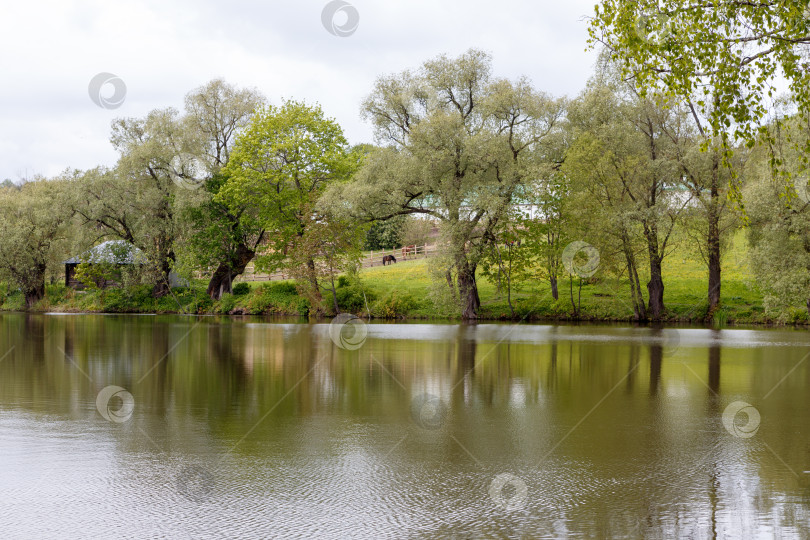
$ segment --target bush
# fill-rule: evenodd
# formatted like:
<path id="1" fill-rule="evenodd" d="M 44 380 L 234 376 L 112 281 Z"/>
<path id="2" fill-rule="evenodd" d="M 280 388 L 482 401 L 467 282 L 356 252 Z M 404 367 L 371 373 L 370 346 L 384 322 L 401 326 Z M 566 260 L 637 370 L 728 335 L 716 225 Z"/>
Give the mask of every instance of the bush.
<path id="1" fill-rule="evenodd" d="M 3 306 L 2 306 L 4 310 L 15 311 L 21 311 L 25 309 L 25 302 L 24 295 L 18 290 L 12 290 L 5 296 Z"/>
<path id="2" fill-rule="evenodd" d="M 366 292 L 360 279 L 357 275 L 344 276 L 338 276 L 336 292 L 337 303 L 341 311 L 356 313 L 366 310 L 367 302 L 373 302 L 375 297 L 372 293 Z"/>
<path id="3" fill-rule="evenodd" d="M 405 316 L 411 311 L 418 307 L 418 302 L 408 294 L 395 291 L 389 293 L 374 304 L 374 314 L 383 318 L 397 318 Z"/>
<path id="4" fill-rule="evenodd" d="M 205 288 L 201 287 L 177 287 L 173 288 L 171 294 L 156 300 L 156 311 L 161 312 L 174 312 L 203 313 L 208 311 L 213 307 L 213 302 L 206 292 Z"/>
<path id="5" fill-rule="evenodd" d="M 247 312 L 251 314 L 277 313 L 282 314 L 290 314 L 295 313 L 305 316 L 309 315 L 310 303 L 304 298 L 299 296 L 295 284 L 287 282 L 279 283 L 268 283 L 254 289 L 247 299 L 244 305 Z"/>
<path id="6" fill-rule="evenodd" d="M 362 289 L 350 287 L 336 289 L 336 293 L 337 303 L 341 310 L 354 313 L 360 312 L 366 310 L 366 300 L 367 296 L 364 296 Z"/>
<path id="7" fill-rule="evenodd" d="M 233 285 L 232 290 L 232 294 L 236 296 L 242 296 L 250 293 L 251 289 L 248 283 L 241 282 Z"/>
<path id="8" fill-rule="evenodd" d="M 262 286 L 263 289 L 271 291 L 277 294 L 298 295 L 298 290 L 295 284 L 291 282 L 277 282 L 273 283 L 269 283 Z"/>
<path id="9" fill-rule="evenodd" d="M 152 296 L 152 287 L 148 285 L 142 285 L 125 289 L 119 288 L 115 288 L 104 290 L 101 294 L 102 311 L 117 313 L 140 312 L 151 312 L 155 310 L 155 300 Z"/>
<path id="10" fill-rule="evenodd" d="M 806 309 L 800 308 L 791 308 L 788 313 L 787 320 L 789 323 L 798 324 L 802 324 L 807 323 L 808 319 L 808 313 Z"/>
<path id="11" fill-rule="evenodd" d="M 215 311 L 225 314 L 229 313 L 236 307 L 237 299 L 237 295 L 225 293 L 221 297 L 218 303 L 215 307 Z"/>
<path id="12" fill-rule="evenodd" d="M 68 295 L 72 293 L 72 289 L 67 288 L 63 283 L 59 283 L 55 284 L 46 284 L 45 289 L 45 294 L 51 304 L 57 304 L 63 302 Z"/>
<path id="13" fill-rule="evenodd" d="M 725 327 L 728 323 L 729 316 L 729 312 L 725 309 L 720 308 L 713 313 L 712 322 L 715 327 Z"/>

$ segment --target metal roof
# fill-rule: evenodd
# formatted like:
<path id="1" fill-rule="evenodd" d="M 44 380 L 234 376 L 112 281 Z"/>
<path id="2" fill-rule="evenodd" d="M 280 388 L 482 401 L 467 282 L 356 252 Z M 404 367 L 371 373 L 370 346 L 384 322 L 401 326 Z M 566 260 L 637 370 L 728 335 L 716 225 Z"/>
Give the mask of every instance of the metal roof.
<path id="1" fill-rule="evenodd" d="M 102 243 L 79 255 L 66 260 L 63 264 L 100 263 L 125 264 L 146 264 L 146 258 L 141 250 L 124 240 L 110 240 Z"/>

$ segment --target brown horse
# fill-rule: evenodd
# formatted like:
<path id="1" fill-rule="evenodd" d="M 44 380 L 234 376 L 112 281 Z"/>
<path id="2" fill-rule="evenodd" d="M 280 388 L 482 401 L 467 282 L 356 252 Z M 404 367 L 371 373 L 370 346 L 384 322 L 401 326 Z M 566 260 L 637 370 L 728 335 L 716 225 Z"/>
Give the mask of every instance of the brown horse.
<path id="1" fill-rule="evenodd" d="M 382 261 L 384 267 L 387 263 L 389 265 L 397 262 L 396 258 L 392 255 L 387 255 L 383 257 Z"/>
<path id="2" fill-rule="evenodd" d="M 416 246 L 414 245 L 410 245 L 408 246 L 404 246 L 402 249 L 402 257 L 405 258 L 409 254 L 416 254 Z"/>

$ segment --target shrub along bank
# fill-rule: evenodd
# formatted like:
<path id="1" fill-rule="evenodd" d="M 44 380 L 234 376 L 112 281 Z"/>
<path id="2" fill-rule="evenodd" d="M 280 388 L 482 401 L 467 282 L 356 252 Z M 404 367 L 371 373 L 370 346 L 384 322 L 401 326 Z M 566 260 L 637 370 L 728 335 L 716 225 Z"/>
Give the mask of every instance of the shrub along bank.
<path id="1" fill-rule="evenodd" d="M 76 291 L 60 285 L 48 285 L 44 299 L 34 306 L 34 311 L 133 313 L 177 313 L 311 316 L 314 312 L 309 301 L 299 294 L 294 283 L 286 281 L 238 283 L 232 292 L 215 303 L 205 292 L 205 282 L 194 282 L 191 287 L 173 289 L 170 295 L 154 299 L 148 286 L 119 289 Z M 366 269 L 358 276 L 340 276 L 336 281 L 336 298 L 341 311 L 369 318 L 394 319 L 455 319 L 458 313 L 448 287 L 431 281 L 427 261 L 419 260 Z M 629 321 L 632 317 L 632 307 L 628 299 L 628 284 L 621 279 L 595 279 L 582 284 L 581 294 L 578 280 L 561 282 L 559 300 L 553 301 L 547 281 L 528 281 L 512 293 L 513 316 L 502 287 L 499 292 L 497 283 L 481 278 L 482 320 L 556 320 Z M 736 266 L 732 260 L 725 272 L 721 309 L 714 313 L 711 321 L 720 325 L 729 324 L 808 323 L 806 312 L 798 308 L 789 318 L 778 321 L 766 315 L 760 294 L 745 271 Z M 665 293 L 668 322 L 704 322 L 708 308 L 705 298 L 705 279 L 701 267 L 686 260 L 672 260 Z M 24 310 L 22 293 L 1 286 L 0 291 L 0 310 Z M 323 307 L 328 314 L 332 305 L 331 290 L 325 289 Z"/>

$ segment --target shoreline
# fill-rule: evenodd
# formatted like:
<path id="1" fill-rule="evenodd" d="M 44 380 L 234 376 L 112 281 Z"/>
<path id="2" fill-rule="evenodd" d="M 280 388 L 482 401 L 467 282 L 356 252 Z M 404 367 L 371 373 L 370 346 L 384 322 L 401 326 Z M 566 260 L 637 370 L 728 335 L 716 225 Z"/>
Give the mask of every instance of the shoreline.
<path id="1" fill-rule="evenodd" d="M 511 318 L 482 316 L 472 320 L 463 320 L 459 317 L 436 315 L 408 315 L 396 317 L 383 317 L 343 311 L 368 323 L 400 323 L 461 324 L 493 323 L 516 324 L 525 323 L 577 325 L 604 325 L 630 327 L 650 327 L 673 328 L 685 327 L 711 329 L 738 328 L 783 328 L 810 329 L 810 324 L 803 322 L 790 322 L 751 320 L 729 320 L 719 324 L 697 319 L 688 319 L 673 317 L 660 320 L 634 320 L 630 318 L 604 318 L 588 317 L 576 318 L 568 316 L 553 317 L 547 316 L 526 316 L 518 318 Z M 309 315 L 305 316 L 295 312 L 271 311 L 252 313 L 237 309 L 226 313 L 213 311 L 193 312 L 170 310 L 148 311 L 120 311 L 59 309 L 63 306 L 50 306 L 46 309 L 37 309 L 25 310 L 0 308 L 0 313 L 27 315 L 110 315 L 159 316 L 163 315 L 205 317 L 227 317 L 231 319 L 248 318 L 274 318 L 316 323 L 329 322 L 335 315 Z"/>

